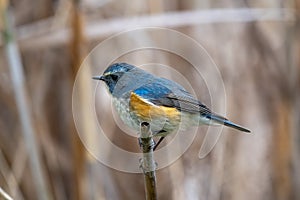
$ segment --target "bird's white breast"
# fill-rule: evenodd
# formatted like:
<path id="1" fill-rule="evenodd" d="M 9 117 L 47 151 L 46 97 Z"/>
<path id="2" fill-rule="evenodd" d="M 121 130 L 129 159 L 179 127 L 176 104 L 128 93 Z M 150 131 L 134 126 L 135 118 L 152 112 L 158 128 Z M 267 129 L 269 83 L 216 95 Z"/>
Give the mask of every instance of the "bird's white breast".
<path id="1" fill-rule="evenodd" d="M 127 100 L 122 98 L 116 99 L 118 98 L 113 97 L 112 101 L 115 108 L 122 121 L 128 126 L 136 130 L 139 130 L 139 122 L 137 118 L 131 114 L 129 104 L 129 100 Z"/>

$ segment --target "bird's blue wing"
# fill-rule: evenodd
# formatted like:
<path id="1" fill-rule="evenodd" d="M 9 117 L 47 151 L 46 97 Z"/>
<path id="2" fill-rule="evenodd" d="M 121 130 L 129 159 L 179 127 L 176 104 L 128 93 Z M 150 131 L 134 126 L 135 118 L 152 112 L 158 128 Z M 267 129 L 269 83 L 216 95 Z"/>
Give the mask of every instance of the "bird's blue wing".
<path id="1" fill-rule="evenodd" d="M 140 87 L 133 91 L 133 92 L 141 97 L 146 100 L 156 105 L 160 106 L 173 107 L 181 111 L 183 111 L 191 113 L 199 113 L 202 115 L 209 115 L 212 113 L 208 108 L 189 93 L 181 87 L 177 87 L 177 85 L 171 85 L 167 83 L 163 85 L 163 84 L 157 82 L 153 82 L 148 84 L 147 84 Z"/>

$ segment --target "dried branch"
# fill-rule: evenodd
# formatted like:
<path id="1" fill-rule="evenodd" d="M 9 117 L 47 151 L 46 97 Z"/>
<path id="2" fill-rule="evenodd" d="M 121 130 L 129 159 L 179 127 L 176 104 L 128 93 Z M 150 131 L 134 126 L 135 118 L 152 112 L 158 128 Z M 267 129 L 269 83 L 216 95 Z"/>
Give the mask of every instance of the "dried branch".
<path id="1" fill-rule="evenodd" d="M 140 131 L 140 136 L 139 140 L 143 153 L 143 157 L 141 165 L 142 170 L 143 168 L 144 176 L 145 189 L 146 195 L 146 199 L 149 200 L 153 200 L 157 199 L 156 183 L 156 179 L 155 170 L 156 166 L 153 155 L 154 141 L 152 137 L 152 134 L 150 130 L 150 124 L 146 122 L 142 122 L 141 124 Z"/>

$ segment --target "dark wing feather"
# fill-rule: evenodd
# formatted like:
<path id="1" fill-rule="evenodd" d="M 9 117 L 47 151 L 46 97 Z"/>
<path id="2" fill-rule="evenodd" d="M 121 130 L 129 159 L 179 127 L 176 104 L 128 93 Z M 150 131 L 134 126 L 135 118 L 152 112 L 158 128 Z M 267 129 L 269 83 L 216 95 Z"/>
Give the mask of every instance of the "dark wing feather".
<path id="1" fill-rule="evenodd" d="M 188 95 L 177 95 L 173 93 L 172 93 L 165 97 L 171 99 L 172 99 L 176 108 L 182 111 L 194 113 L 206 114 L 210 114 L 212 112 L 206 106 L 199 101 L 193 97 Z"/>

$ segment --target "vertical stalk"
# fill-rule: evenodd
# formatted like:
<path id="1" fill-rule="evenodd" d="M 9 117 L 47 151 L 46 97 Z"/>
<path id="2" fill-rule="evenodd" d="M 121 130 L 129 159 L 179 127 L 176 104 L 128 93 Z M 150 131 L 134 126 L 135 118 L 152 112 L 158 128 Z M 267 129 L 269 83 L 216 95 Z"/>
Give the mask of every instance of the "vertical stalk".
<path id="1" fill-rule="evenodd" d="M 71 38 L 70 42 L 71 50 L 72 74 L 72 78 L 71 80 L 73 85 L 76 78 L 77 71 L 78 71 L 83 60 L 86 55 L 85 41 L 84 32 L 84 21 L 83 14 L 80 7 L 80 0 L 73 0 L 72 3 L 71 29 Z M 73 132 L 71 134 L 73 159 L 75 174 L 75 182 L 74 186 L 76 194 L 75 200 L 81 200 L 86 199 L 85 196 L 86 194 L 84 189 L 85 177 L 86 179 L 85 173 L 86 157 L 84 148 L 79 136 L 76 131 L 75 127 L 72 122 L 72 128 Z M 85 85 L 90 81 L 81 80 L 80 81 L 81 88 L 86 88 L 81 90 L 78 98 L 86 100 L 87 96 L 85 96 L 84 92 L 88 92 L 89 85 Z M 83 107 L 81 111 L 83 115 L 86 115 L 85 109 Z M 88 79 L 90 80 L 91 74 Z"/>
<path id="2" fill-rule="evenodd" d="M 140 136 L 139 140 L 143 153 L 143 157 L 141 167 L 143 171 L 144 175 L 144 182 L 145 186 L 146 198 L 148 200 L 155 200 L 157 199 L 156 180 L 156 175 L 155 171 L 156 165 L 155 163 L 153 154 L 154 142 L 151 131 L 150 130 L 150 124 L 146 122 L 142 122 L 141 125 L 140 130 Z"/>
<path id="3" fill-rule="evenodd" d="M 11 16 L 10 12 L 5 8 L 1 9 L 3 20 L 4 26 L 4 30 L 2 34 L 5 44 L 5 48 L 8 59 L 13 87 L 15 95 L 15 98 L 22 128 L 22 131 L 26 146 L 29 157 L 30 165 L 34 183 L 37 193 L 38 199 L 43 200 L 49 199 L 49 194 L 47 189 L 39 154 L 39 149 L 35 138 L 36 134 L 34 128 L 33 129 L 32 115 L 30 111 L 30 105 L 28 99 L 28 94 L 24 78 L 23 66 L 22 66 L 20 54 L 16 43 L 13 37 L 13 30 L 11 21 Z"/>

